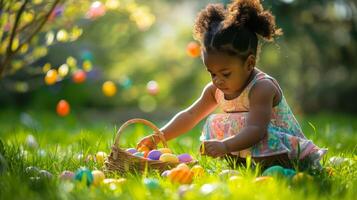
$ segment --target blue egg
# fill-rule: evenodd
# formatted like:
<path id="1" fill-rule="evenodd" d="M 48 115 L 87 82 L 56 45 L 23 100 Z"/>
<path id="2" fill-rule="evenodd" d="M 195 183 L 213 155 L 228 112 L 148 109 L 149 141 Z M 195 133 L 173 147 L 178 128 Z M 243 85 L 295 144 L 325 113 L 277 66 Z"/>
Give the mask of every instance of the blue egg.
<path id="1" fill-rule="evenodd" d="M 86 181 L 87 186 L 91 185 L 93 182 L 93 176 L 90 170 L 86 168 L 80 168 L 75 174 L 75 180 L 79 181 L 83 182 L 81 181 Z"/>
<path id="2" fill-rule="evenodd" d="M 276 165 L 276 166 L 269 167 L 269 168 L 265 170 L 262 174 L 262 176 L 284 176 L 284 168 L 280 166 Z"/>
<path id="3" fill-rule="evenodd" d="M 150 190 L 156 190 L 160 188 L 160 185 L 157 179 L 149 178 L 145 178 L 144 181 L 144 185 Z"/>
<path id="4" fill-rule="evenodd" d="M 296 171 L 292 169 L 284 169 L 284 175 L 289 178 L 293 178 L 296 174 Z"/>

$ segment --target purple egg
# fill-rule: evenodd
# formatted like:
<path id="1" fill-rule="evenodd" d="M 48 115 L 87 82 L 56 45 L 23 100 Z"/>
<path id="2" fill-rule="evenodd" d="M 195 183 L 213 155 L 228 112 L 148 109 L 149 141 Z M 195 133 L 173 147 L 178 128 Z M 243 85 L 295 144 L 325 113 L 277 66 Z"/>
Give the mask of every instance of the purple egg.
<path id="1" fill-rule="evenodd" d="M 160 157 L 162 153 L 158 150 L 151 150 L 148 155 L 147 157 L 152 160 L 159 160 Z"/>
<path id="2" fill-rule="evenodd" d="M 162 172 L 161 176 L 163 177 L 167 177 L 171 171 L 169 170 L 164 170 L 166 171 Z"/>
<path id="3" fill-rule="evenodd" d="M 189 154 L 185 153 L 186 154 L 182 154 L 178 156 L 177 156 L 180 162 L 182 163 L 191 162 L 192 160 L 192 158 Z"/>
<path id="4" fill-rule="evenodd" d="M 130 148 L 126 150 L 128 152 L 132 154 L 136 153 L 138 151 L 134 148 Z"/>

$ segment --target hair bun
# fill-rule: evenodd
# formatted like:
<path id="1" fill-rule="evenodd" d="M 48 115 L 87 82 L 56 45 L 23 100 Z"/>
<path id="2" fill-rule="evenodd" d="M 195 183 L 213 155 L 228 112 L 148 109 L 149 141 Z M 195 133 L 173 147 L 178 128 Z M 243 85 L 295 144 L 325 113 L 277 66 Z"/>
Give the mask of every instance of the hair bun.
<path id="1" fill-rule="evenodd" d="M 217 27 L 218 23 L 219 24 L 225 19 L 226 11 L 223 5 L 221 4 L 209 4 L 206 8 L 200 11 L 196 19 L 195 25 L 194 28 L 194 37 L 198 39 L 198 40 L 202 39 L 204 33 L 211 30 L 213 27 Z"/>
<path id="2" fill-rule="evenodd" d="M 261 36 L 266 40 L 271 41 L 274 36 L 281 35 L 282 31 L 276 27 L 275 18 L 270 11 L 264 10 L 262 5 L 259 0 L 235 0 L 230 4 L 228 6 L 228 11 L 226 19 L 224 21 L 224 27 L 227 28 L 233 26 L 244 27 Z"/>

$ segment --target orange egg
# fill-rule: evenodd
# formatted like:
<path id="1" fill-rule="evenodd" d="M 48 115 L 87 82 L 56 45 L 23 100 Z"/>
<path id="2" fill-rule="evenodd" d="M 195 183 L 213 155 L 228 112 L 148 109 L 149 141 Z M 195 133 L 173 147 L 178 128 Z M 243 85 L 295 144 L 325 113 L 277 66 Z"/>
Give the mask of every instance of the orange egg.
<path id="1" fill-rule="evenodd" d="M 198 43 L 194 42 L 190 42 L 187 46 L 186 50 L 188 55 L 191 57 L 195 58 L 196 57 L 200 56 L 201 51 L 200 46 Z"/>
<path id="2" fill-rule="evenodd" d="M 45 83 L 48 85 L 52 85 L 56 83 L 58 76 L 57 70 L 53 69 L 52 69 L 48 71 L 47 72 L 45 78 Z"/>
<path id="3" fill-rule="evenodd" d="M 85 81 L 86 79 L 86 72 L 83 71 L 83 70 L 79 70 L 75 72 L 72 77 L 73 82 L 77 83 L 81 83 Z"/>
<path id="4" fill-rule="evenodd" d="M 70 107 L 69 103 L 65 100 L 60 100 L 57 105 L 56 110 L 58 115 L 63 116 L 64 116 L 68 115 L 70 111 Z"/>
<path id="5" fill-rule="evenodd" d="M 190 184 L 192 182 L 193 172 L 192 173 L 189 169 L 183 168 L 175 168 L 171 170 L 171 171 L 168 175 L 168 177 L 172 182 L 182 184 Z"/>

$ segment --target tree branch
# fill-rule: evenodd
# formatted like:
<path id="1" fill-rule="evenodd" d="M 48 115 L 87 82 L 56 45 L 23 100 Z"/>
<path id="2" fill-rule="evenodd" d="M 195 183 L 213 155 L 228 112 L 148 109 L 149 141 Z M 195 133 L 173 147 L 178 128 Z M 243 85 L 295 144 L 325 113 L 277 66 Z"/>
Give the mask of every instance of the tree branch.
<path id="1" fill-rule="evenodd" d="M 4 58 L 1 63 L 0 66 L 0 78 L 2 77 L 4 70 L 9 61 L 13 54 L 12 50 L 11 50 L 13 42 L 16 32 L 17 27 L 19 23 L 20 18 L 25 9 L 26 5 L 29 1 L 30 0 L 25 0 L 21 7 L 17 13 L 13 28 L 12 29 L 10 37 L 9 46 L 8 44 L 7 49 Z"/>

